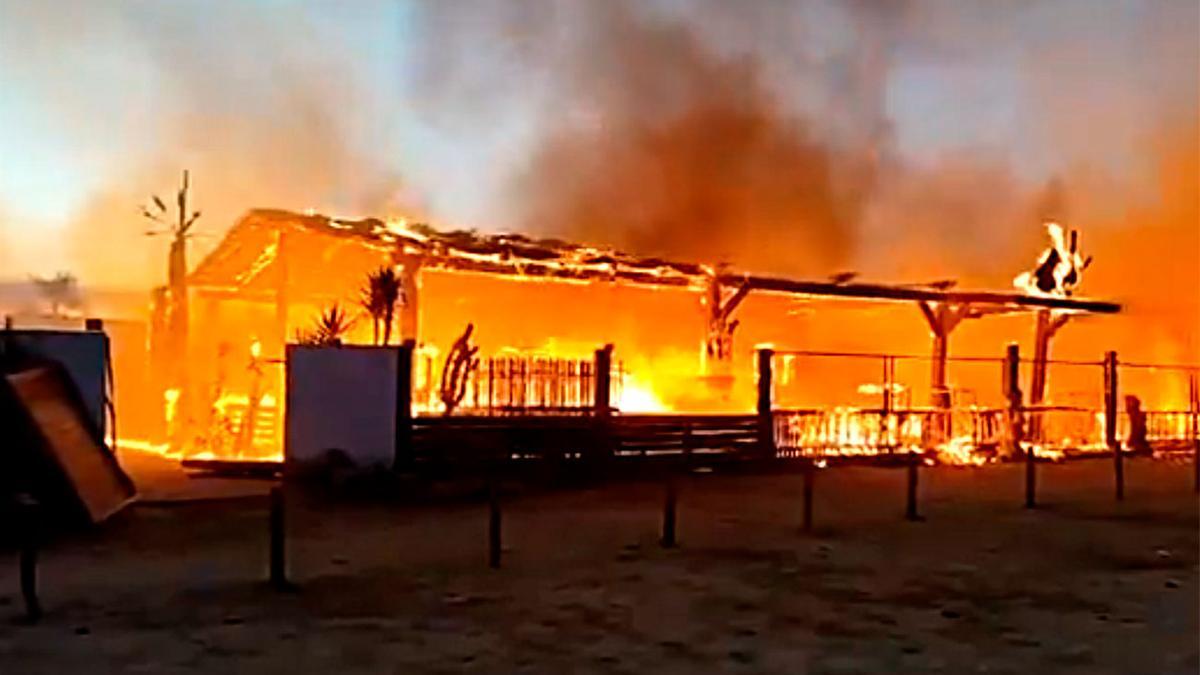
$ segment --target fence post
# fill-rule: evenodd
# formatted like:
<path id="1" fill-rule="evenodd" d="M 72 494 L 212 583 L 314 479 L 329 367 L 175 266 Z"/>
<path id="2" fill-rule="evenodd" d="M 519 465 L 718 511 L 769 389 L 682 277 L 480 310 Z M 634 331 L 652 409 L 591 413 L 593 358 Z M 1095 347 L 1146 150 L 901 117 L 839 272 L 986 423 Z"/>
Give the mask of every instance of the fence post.
<path id="1" fill-rule="evenodd" d="M 488 492 L 489 509 L 488 542 L 488 566 L 493 569 L 499 569 L 501 564 L 502 543 L 501 534 L 502 518 L 500 498 L 500 487 L 494 471 L 489 479 Z"/>
<path id="2" fill-rule="evenodd" d="M 1110 351 L 1105 354 L 1104 367 L 1104 376 L 1105 394 L 1104 398 L 1105 414 L 1105 441 L 1113 454 L 1115 478 L 1115 499 L 1121 502 L 1124 498 L 1124 479 L 1123 452 L 1117 436 L 1118 394 L 1118 368 L 1117 355 L 1115 351 Z"/>
<path id="3" fill-rule="evenodd" d="M 286 590 L 289 586 L 286 573 L 286 535 L 285 502 L 284 492 L 281 486 L 275 486 L 270 489 L 269 496 L 269 584 L 276 590 Z"/>
<path id="4" fill-rule="evenodd" d="M 21 537 L 19 559 L 19 567 L 20 587 L 26 610 L 25 620 L 31 623 L 37 623 L 42 617 L 42 608 L 37 593 L 37 562 L 42 533 L 42 514 L 39 504 L 29 496 L 23 494 L 18 501 Z"/>
<path id="5" fill-rule="evenodd" d="M 774 352 L 771 348 L 760 348 L 757 352 L 757 362 L 758 380 L 757 403 L 758 428 L 760 451 L 764 457 L 774 458 L 776 454 L 772 410 L 772 398 L 773 384 L 772 363 Z"/>
<path id="6" fill-rule="evenodd" d="M 677 491 L 676 477 L 674 471 L 669 467 L 665 478 L 664 489 L 664 502 L 662 528 L 661 546 L 665 548 L 672 548 L 677 545 L 676 530 L 676 513 Z"/>
<path id="7" fill-rule="evenodd" d="M 1005 358 L 1004 384 L 1010 422 L 1009 426 L 1014 453 L 1022 453 L 1025 460 L 1025 508 L 1031 509 L 1036 507 L 1036 452 L 1032 441 L 1022 450 L 1022 444 L 1025 439 L 1025 426 L 1022 411 L 1023 394 L 1020 385 L 1020 361 L 1019 344 L 1012 343 L 1007 346 Z"/>
<path id="8" fill-rule="evenodd" d="M 813 526 L 813 505 L 814 487 L 816 468 L 815 461 L 811 459 L 805 460 L 803 480 L 803 498 L 802 530 L 807 533 L 811 533 Z"/>
<path id="9" fill-rule="evenodd" d="M 1194 491 L 1200 495 L 1200 380 L 1194 371 L 1189 374 L 1190 429 L 1193 448 L 1194 482 Z"/>
<path id="10" fill-rule="evenodd" d="M 412 371 L 415 340 L 407 339 L 397 348 L 396 397 L 393 470 L 401 470 L 411 468 L 414 459 L 412 444 Z"/>
<path id="11" fill-rule="evenodd" d="M 915 453 L 908 453 L 909 457 L 906 469 L 907 478 L 906 505 L 906 519 L 915 522 L 922 520 L 918 510 L 918 476 L 919 466 L 922 460 L 921 456 Z"/>

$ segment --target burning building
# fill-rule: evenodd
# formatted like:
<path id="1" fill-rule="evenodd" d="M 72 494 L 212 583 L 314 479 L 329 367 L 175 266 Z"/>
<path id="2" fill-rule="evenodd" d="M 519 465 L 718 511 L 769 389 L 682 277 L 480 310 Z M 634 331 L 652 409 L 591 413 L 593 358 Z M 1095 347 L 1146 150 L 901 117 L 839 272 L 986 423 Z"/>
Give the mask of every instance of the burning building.
<path id="1" fill-rule="evenodd" d="M 299 339 L 329 307 L 341 307 L 345 342 L 370 343 L 380 338 L 360 302 L 368 274 L 381 268 L 393 269 L 399 281 L 396 340 L 415 344 L 413 407 L 418 414 L 446 413 L 439 389 L 451 348 L 467 328 L 480 357 L 457 413 L 558 412 L 591 407 L 592 354 L 605 344 L 615 344 L 612 408 L 622 413 L 746 413 L 756 406 L 752 347 L 770 343 L 786 346 L 829 343 L 824 338 L 838 334 L 842 345 L 875 352 L 934 339 L 919 374 L 886 359 L 884 369 L 829 368 L 811 361 L 817 354 L 779 350 L 774 385 L 776 404 L 828 406 L 840 387 L 852 393 L 854 410 L 916 408 L 948 410 L 973 391 L 1000 394 L 993 366 L 971 387 L 946 375 L 951 332 L 965 319 L 1035 313 L 1056 326 L 1074 313 L 1115 313 L 1119 306 L 1053 292 L 956 290 L 951 283 L 892 285 L 855 282 L 851 277 L 806 281 L 742 273 L 719 265 L 675 262 L 558 240 L 438 229 L 401 220 L 348 220 L 276 210 L 254 210 L 242 217 L 188 278 L 193 308 L 187 359 L 192 368 L 190 403 L 176 391 L 166 391 L 167 418 L 171 424 L 186 423 L 197 440 L 186 453 L 233 457 L 275 457 L 279 454 L 284 346 Z M 868 330 L 845 331 L 844 317 L 866 315 Z M 937 436 L 944 444 L 957 434 L 947 416 Z M 1045 386 L 1045 363 L 1034 365 L 1034 382 Z M 1048 326 L 1037 339 L 1047 345 L 1052 332 Z M 845 441 L 862 430 L 834 433 Z M 803 359 L 810 359 L 800 376 L 793 371 Z M 931 424 L 918 434 L 929 440 Z M 998 358 L 1001 344 L 989 345 Z"/>

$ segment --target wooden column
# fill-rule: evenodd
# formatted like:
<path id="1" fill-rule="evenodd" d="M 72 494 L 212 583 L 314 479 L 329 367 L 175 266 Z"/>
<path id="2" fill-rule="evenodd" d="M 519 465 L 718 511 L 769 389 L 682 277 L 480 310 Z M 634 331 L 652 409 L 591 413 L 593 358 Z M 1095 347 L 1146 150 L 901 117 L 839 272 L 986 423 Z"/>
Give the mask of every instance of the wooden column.
<path id="1" fill-rule="evenodd" d="M 1117 355 L 1115 351 L 1110 351 L 1105 354 L 1104 368 L 1105 442 L 1113 454 L 1115 485 L 1115 498 L 1119 501 L 1124 500 L 1124 477 L 1123 454 L 1120 442 L 1117 435 L 1118 401 L 1118 388 Z"/>
<path id="2" fill-rule="evenodd" d="M 611 379 L 613 344 L 607 344 L 594 352 L 592 387 L 593 415 L 595 424 L 594 439 L 596 454 L 600 457 L 611 457 L 614 450 L 611 431 L 612 414 L 611 397 Z"/>
<path id="3" fill-rule="evenodd" d="M 1009 454 L 1014 457 L 1024 454 L 1025 466 L 1025 508 L 1032 508 L 1036 507 L 1036 456 L 1032 439 L 1024 449 L 1022 445 L 1026 438 L 1022 404 L 1023 395 L 1020 386 L 1020 360 L 1019 347 L 1015 342 L 1007 346 L 1004 364 L 1004 388 L 1007 407 L 1010 447 Z"/>
<path id="4" fill-rule="evenodd" d="M 930 440 L 935 444 L 941 444 L 950 439 L 952 428 L 950 413 L 951 399 L 947 381 L 947 371 L 948 343 L 949 337 L 961 320 L 971 315 L 970 305 L 964 304 L 931 303 L 921 300 L 918 305 L 929 326 L 933 339 L 930 388 L 931 392 L 931 403 L 937 411 L 933 427 L 934 431 Z"/>
<path id="5" fill-rule="evenodd" d="M 1030 389 L 1030 405 L 1034 410 L 1030 417 L 1027 437 L 1031 442 L 1038 443 L 1042 442 L 1042 415 L 1037 409 L 1045 400 L 1048 377 L 1047 373 L 1051 340 L 1057 332 L 1070 318 L 1069 314 L 1056 314 L 1051 309 L 1040 309 L 1037 313 L 1034 346 L 1034 356 L 1031 366 Z"/>
<path id="6" fill-rule="evenodd" d="M 612 354 L 615 347 L 611 344 L 607 344 L 594 352 L 594 389 L 593 402 L 595 415 L 606 417 L 610 415 L 612 410 L 611 401 L 611 382 Z"/>
<path id="7" fill-rule="evenodd" d="M 758 430 L 760 451 L 763 456 L 773 458 L 776 454 L 772 411 L 773 387 L 772 363 L 774 351 L 768 348 L 760 348 L 757 353 L 757 370 L 758 374 L 757 393 L 757 404 Z"/>
<path id="8" fill-rule="evenodd" d="M 405 339 L 396 351 L 396 395 L 393 470 L 406 470 L 411 468 L 413 460 L 412 443 L 412 370 L 415 341 Z"/>

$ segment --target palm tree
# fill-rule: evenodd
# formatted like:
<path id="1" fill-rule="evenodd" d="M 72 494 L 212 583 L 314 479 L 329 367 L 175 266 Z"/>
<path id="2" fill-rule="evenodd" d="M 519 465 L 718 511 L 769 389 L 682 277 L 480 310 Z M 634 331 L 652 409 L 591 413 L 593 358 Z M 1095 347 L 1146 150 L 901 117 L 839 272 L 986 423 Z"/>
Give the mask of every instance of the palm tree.
<path id="1" fill-rule="evenodd" d="M 401 298 L 402 284 L 393 267 L 385 266 L 368 275 L 367 284 L 363 291 L 362 304 L 372 318 L 374 325 L 374 338 L 376 344 L 380 344 L 380 328 L 382 324 L 382 344 L 389 345 L 397 305 Z"/>
<path id="2" fill-rule="evenodd" d="M 157 195 L 151 195 L 153 208 L 141 207 L 142 215 L 157 225 L 145 233 L 150 237 L 168 233 L 171 238 L 168 263 L 168 288 L 170 300 L 168 319 L 168 339 L 176 351 L 173 358 L 182 359 L 185 355 L 189 320 L 187 284 L 186 280 L 187 270 L 186 250 L 187 240 L 191 238 L 191 230 L 202 213 L 198 210 L 188 214 L 189 173 L 186 169 L 183 173 L 181 186 L 176 195 L 176 218 L 170 218 L 167 205 Z"/>
<path id="3" fill-rule="evenodd" d="M 341 344 L 342 339 L 352 326 L 354 322 L 347 312 L 335 303 L 322 312 L 312 330 L 298 335 L 298 340 L 301 344 L 309 346 L 332 346 Z"/>

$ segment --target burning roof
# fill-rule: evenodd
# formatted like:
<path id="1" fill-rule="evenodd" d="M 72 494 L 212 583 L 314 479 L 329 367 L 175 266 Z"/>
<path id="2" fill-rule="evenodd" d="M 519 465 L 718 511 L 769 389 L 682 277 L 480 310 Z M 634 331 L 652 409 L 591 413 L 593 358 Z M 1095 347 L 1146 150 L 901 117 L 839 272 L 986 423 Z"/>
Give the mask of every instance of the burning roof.
<path id="1" fill-rule="evenodd" d="M 358 243 L 359 252 L 377 255 L 380 260 L 416 258 L 423 269 L 447 269 L 536 278 L 619 281 L 646 285 L 703 288 L 715 281 L 731 286 L 747 285 L 751 290 L 817 296 L 980 304 L 1015 310 L 1039 307 L 1109 313 L 1120 311 L 1117 303 L 1009 292 L 979 291 L 952 291 L 928 285 L 893 285 L 783 279 L 715 269 L 706 265 L 640 257 L 620 251 L 548 238 L 535 238 L 519 234 L 485 234 L 470 230 L 441 231 L 426 224 L 374 219 L 346 220 L 280 210 L 258 209 L 249 212 L 232 227 L 222 242 L 190 275 L 192 287 L 251 293 L 272 291 L 281 235 L 292 233 L 309 233 L 329 242 L 304 262 L 305 266 L 317 264 L 336 270 L 346 268 L 344 256 L 356 255 L 337 243 Z"/>

